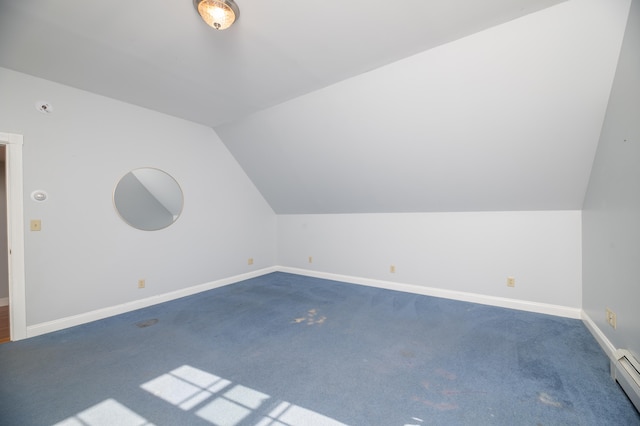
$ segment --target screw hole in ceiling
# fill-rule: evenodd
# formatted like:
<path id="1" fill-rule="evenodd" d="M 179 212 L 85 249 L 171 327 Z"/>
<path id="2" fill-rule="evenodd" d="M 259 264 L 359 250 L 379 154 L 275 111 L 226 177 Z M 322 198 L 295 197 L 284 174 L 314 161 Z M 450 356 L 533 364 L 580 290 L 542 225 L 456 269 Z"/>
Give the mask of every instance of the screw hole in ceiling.
<path id="1" fill-rule="evenodd" d="M 36 109 L 42 113 L 47 114 L 49 114 L 53 112 L 53 107 L 50 102 L 44 101 L 36 101 L 35 105 Z"/>

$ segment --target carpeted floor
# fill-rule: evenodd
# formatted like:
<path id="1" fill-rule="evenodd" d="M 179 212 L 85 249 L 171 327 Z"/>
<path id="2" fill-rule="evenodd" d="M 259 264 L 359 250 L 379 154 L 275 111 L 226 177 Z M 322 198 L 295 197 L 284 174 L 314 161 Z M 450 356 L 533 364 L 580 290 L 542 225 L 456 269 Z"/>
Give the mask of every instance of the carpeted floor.
<path id="1" fill-rule="evenodd" d="M 59 332 L 0 346 L 0 425 L 136 425 L 370 425 L 640 425 L 640 415 L 610 376 L 608 360 L 581 321 L 359 286 L 281 273 L 274 273 L 182 299 Z"/>

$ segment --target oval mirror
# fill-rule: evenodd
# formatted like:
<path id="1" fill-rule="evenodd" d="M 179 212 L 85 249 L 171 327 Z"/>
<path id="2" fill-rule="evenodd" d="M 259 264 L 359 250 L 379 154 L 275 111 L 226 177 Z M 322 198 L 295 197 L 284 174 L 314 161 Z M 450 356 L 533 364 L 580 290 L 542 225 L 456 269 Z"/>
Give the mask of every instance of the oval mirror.
<path id="1" fill-rule="evenodd" d="M 131 226 L 141 230 L 149 231 L 162 229 L 172 224 L 178 219 L 183 207 L 183 194 L 179 185 L 173 177 L 161 170 L 153 168 L 140 168 L 131 171 L 121 178 L 114 191 L 113 199 L 116 210 L 122 219 Z"/>

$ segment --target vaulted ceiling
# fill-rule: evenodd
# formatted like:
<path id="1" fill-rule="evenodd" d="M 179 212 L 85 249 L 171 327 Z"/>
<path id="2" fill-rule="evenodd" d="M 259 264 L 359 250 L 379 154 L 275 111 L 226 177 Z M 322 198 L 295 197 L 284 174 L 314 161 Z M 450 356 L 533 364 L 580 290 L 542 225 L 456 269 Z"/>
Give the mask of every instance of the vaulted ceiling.
<path id="1" fill-rule="evenodd" d="M 310 2 L 239 0 L 240 20 L 230 29 L 219 33 L 203 24 L 189 0 L 162 2 L 148 0 L 96 2 L 75 0 L 0 1 L 0 66 L 204 124 L 214 129 L 277 213 L 316 213 L 576 209 L 581 208 L 615 70 L 631 0 L 443 0 L 396 2 L 365 0 Z"/>

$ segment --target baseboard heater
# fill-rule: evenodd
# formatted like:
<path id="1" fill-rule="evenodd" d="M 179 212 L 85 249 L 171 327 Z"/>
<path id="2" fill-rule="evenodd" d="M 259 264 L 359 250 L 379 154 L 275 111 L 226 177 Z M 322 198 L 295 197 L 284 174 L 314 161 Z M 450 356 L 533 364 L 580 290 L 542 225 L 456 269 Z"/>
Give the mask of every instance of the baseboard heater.
<path id="1" fill-rule="evenodd" d="M 611 375 L 620 385 L 639 412 L 640 410 L 640 362 L 634 357 L 632 353 L 626 350 L 617 350 L 614 354 L 614 359 L 611 364 Z"/>

